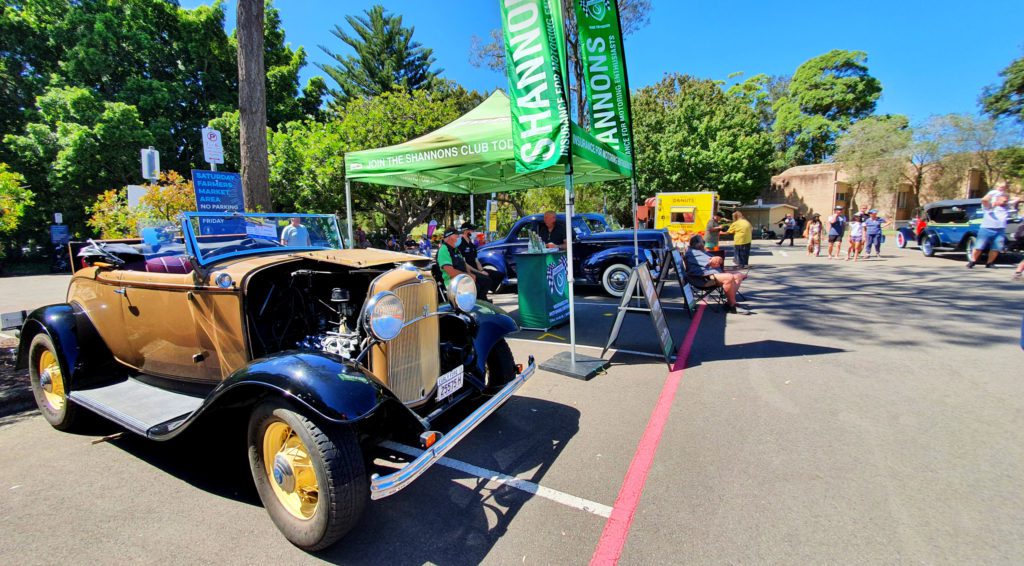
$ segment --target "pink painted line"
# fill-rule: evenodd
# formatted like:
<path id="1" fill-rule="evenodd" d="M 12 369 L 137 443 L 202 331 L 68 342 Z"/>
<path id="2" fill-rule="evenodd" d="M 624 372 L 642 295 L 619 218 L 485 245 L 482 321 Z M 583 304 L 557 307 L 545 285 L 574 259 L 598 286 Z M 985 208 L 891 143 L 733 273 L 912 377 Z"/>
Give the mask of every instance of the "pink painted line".
<path id="1" fill-rule="evenodd" d="M 692 348 L 706 304 L 701 304 L 694 316 L 684 340 L 677 353 L 677 359 L 665 382 L 661 393 L 653 410 L 625 477 L 609 518 L 590 562 L 591 566 L 600 566 L 617 564 L 628 536 L 642 493 L 667 421 L 670 415 L 672 405 Z"/>

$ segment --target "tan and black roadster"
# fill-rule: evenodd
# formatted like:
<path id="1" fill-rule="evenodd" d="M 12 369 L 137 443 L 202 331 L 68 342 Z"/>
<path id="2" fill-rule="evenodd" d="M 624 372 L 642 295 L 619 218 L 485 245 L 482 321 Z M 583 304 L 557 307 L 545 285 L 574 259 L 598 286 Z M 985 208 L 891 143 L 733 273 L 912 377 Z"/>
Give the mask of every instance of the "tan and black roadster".
<path id="1" fill-rule="evenodd" d="M 518 326 L 497 308 L 476 300 L 475 284 L 465 276 L 455 277 L 447 288 L 440 288 L 421 257 L 372 249 L 344 249 L 334 215 L 186 213 L 179 224 L 163 223 L 141 228 L 138 242 L 91 242 L 80 251 L 65 303 L 43 307 L 30 314 L 22 328 L 18 364 L 28 368 L 35 397 L 43 416 L 57 429 L 71 429 L 82 410 L 91 411 L 151 440 L 169 440 L 203 418 L 227 408 L 244 410 L 248 417 L 248 458 L 256 488 L 273 521 L 293 544 L 311 551 L 336 543 L 356 522 L 369 499 L 383 498 L 407 486 L 509 398 L 534 372 L 533 359 L 518 367 L 504 338 Z M 385 475 L 369 474 L 375 448 L 385 441 L 417 445 L 424 451 L 399 469 Z M 464 418 L 441 431 L 436 423 L 457 406 Z"/>

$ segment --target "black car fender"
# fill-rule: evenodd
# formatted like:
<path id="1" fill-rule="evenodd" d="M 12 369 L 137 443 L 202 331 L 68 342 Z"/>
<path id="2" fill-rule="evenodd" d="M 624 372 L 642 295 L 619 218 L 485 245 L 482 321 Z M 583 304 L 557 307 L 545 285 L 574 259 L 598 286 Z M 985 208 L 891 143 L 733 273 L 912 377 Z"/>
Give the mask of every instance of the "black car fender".
<path id="1" fill-rule="evenodd" d="M 33 339 L 40 334 L 46 334 L 52 341 L 69 390 L 86 385 L 93 378 L 110 378 L 109 371 L 99 372 L 100 368 L 108 369 L 116 367 L 113 356 L 85 312 L 76 304 L 56 304 L 38 308 L 29 314 L 22 328 L 16 362 L 16 369 L 27 369 L 29 348 Z"/>
<path id="2" fill-rule="evenodd" d="M 250 399 L 261 396 L 253 393 L 259 390 L 266 394 L 277 395 L 312 411 L 321 418 L 334 423 L 351 423 L 369 416 L 384 403 L 397 400 L 390 390 L 366 370 L 338 356 L 322 352 L 293 350 L 281 352 L 255 360 L 235 372 L 213 390 L 204 404 L 204 408 L 220 405 L 232 405 L 232 399 Z"/>
<path id="3" fill-rule="evenodd" d="M 633 266 L 635 260 L 634 249 L 632 245 L 627 246 L 618 246 L 602 250 L 591 255 L 581 262 L 581 270 L 583 274 L 590 282 L 595 283 L 600 282 L 604 269 L 608 266 L 615 263 L 621 263 L 628 266 Z M 641 246 L 638 250 L 640 262 L 646 261 L 645 248 Z M 655 265 L 650 267 L 654 269 Z"/>
<path id="4" fill-rule="evenodd" d="M 492 348 L 506 336 L 519 330 L 519 324 L 500 308 L 487 302 L 479 301 L 468 315 L 473 322 L 476 331 L 473 340 L 474 350 L 476 354 L 475 363 L 480 376 L 485 375 L 486 362 Z"/>

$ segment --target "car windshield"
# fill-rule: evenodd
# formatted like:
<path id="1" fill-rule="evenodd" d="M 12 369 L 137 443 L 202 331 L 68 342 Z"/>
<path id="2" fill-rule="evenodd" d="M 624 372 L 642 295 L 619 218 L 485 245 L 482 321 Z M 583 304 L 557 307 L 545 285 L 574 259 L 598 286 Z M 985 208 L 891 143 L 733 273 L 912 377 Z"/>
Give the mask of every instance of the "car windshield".
<path id="1" fill-rule="evenodd" d="M 343 244 L 335 216 L 307 214 L 207 213 L 190 212 L 184 214 L 183 226 L 189 251 L 202 264 L 229 257 L 301 250 L 340 249 Z"/>
<path id="2" fill-rule="evenodd" d="M 604 218 L 588 216 L 585 218 L 585 222 L 591 233 L 600 233 L 613 230 L 606 222 Z"/>

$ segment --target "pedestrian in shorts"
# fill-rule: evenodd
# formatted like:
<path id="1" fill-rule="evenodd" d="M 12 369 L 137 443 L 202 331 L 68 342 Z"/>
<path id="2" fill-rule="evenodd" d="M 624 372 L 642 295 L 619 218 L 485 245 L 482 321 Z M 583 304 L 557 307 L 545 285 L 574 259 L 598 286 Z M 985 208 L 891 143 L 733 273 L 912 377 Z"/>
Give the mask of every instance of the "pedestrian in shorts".
<path id="1" fill-rule="evenodd" d="M 833 214 L 828 217 L 828 240 L 829 244 L 828 251 L 828 259 L 838 258 L 841 256 L 842 239 L 845 232 L 847 221 L 846 217 L 842 214 L 843 206 L 835 206 Z M 835 254 L 832 253 L 835 246 Z"/>

